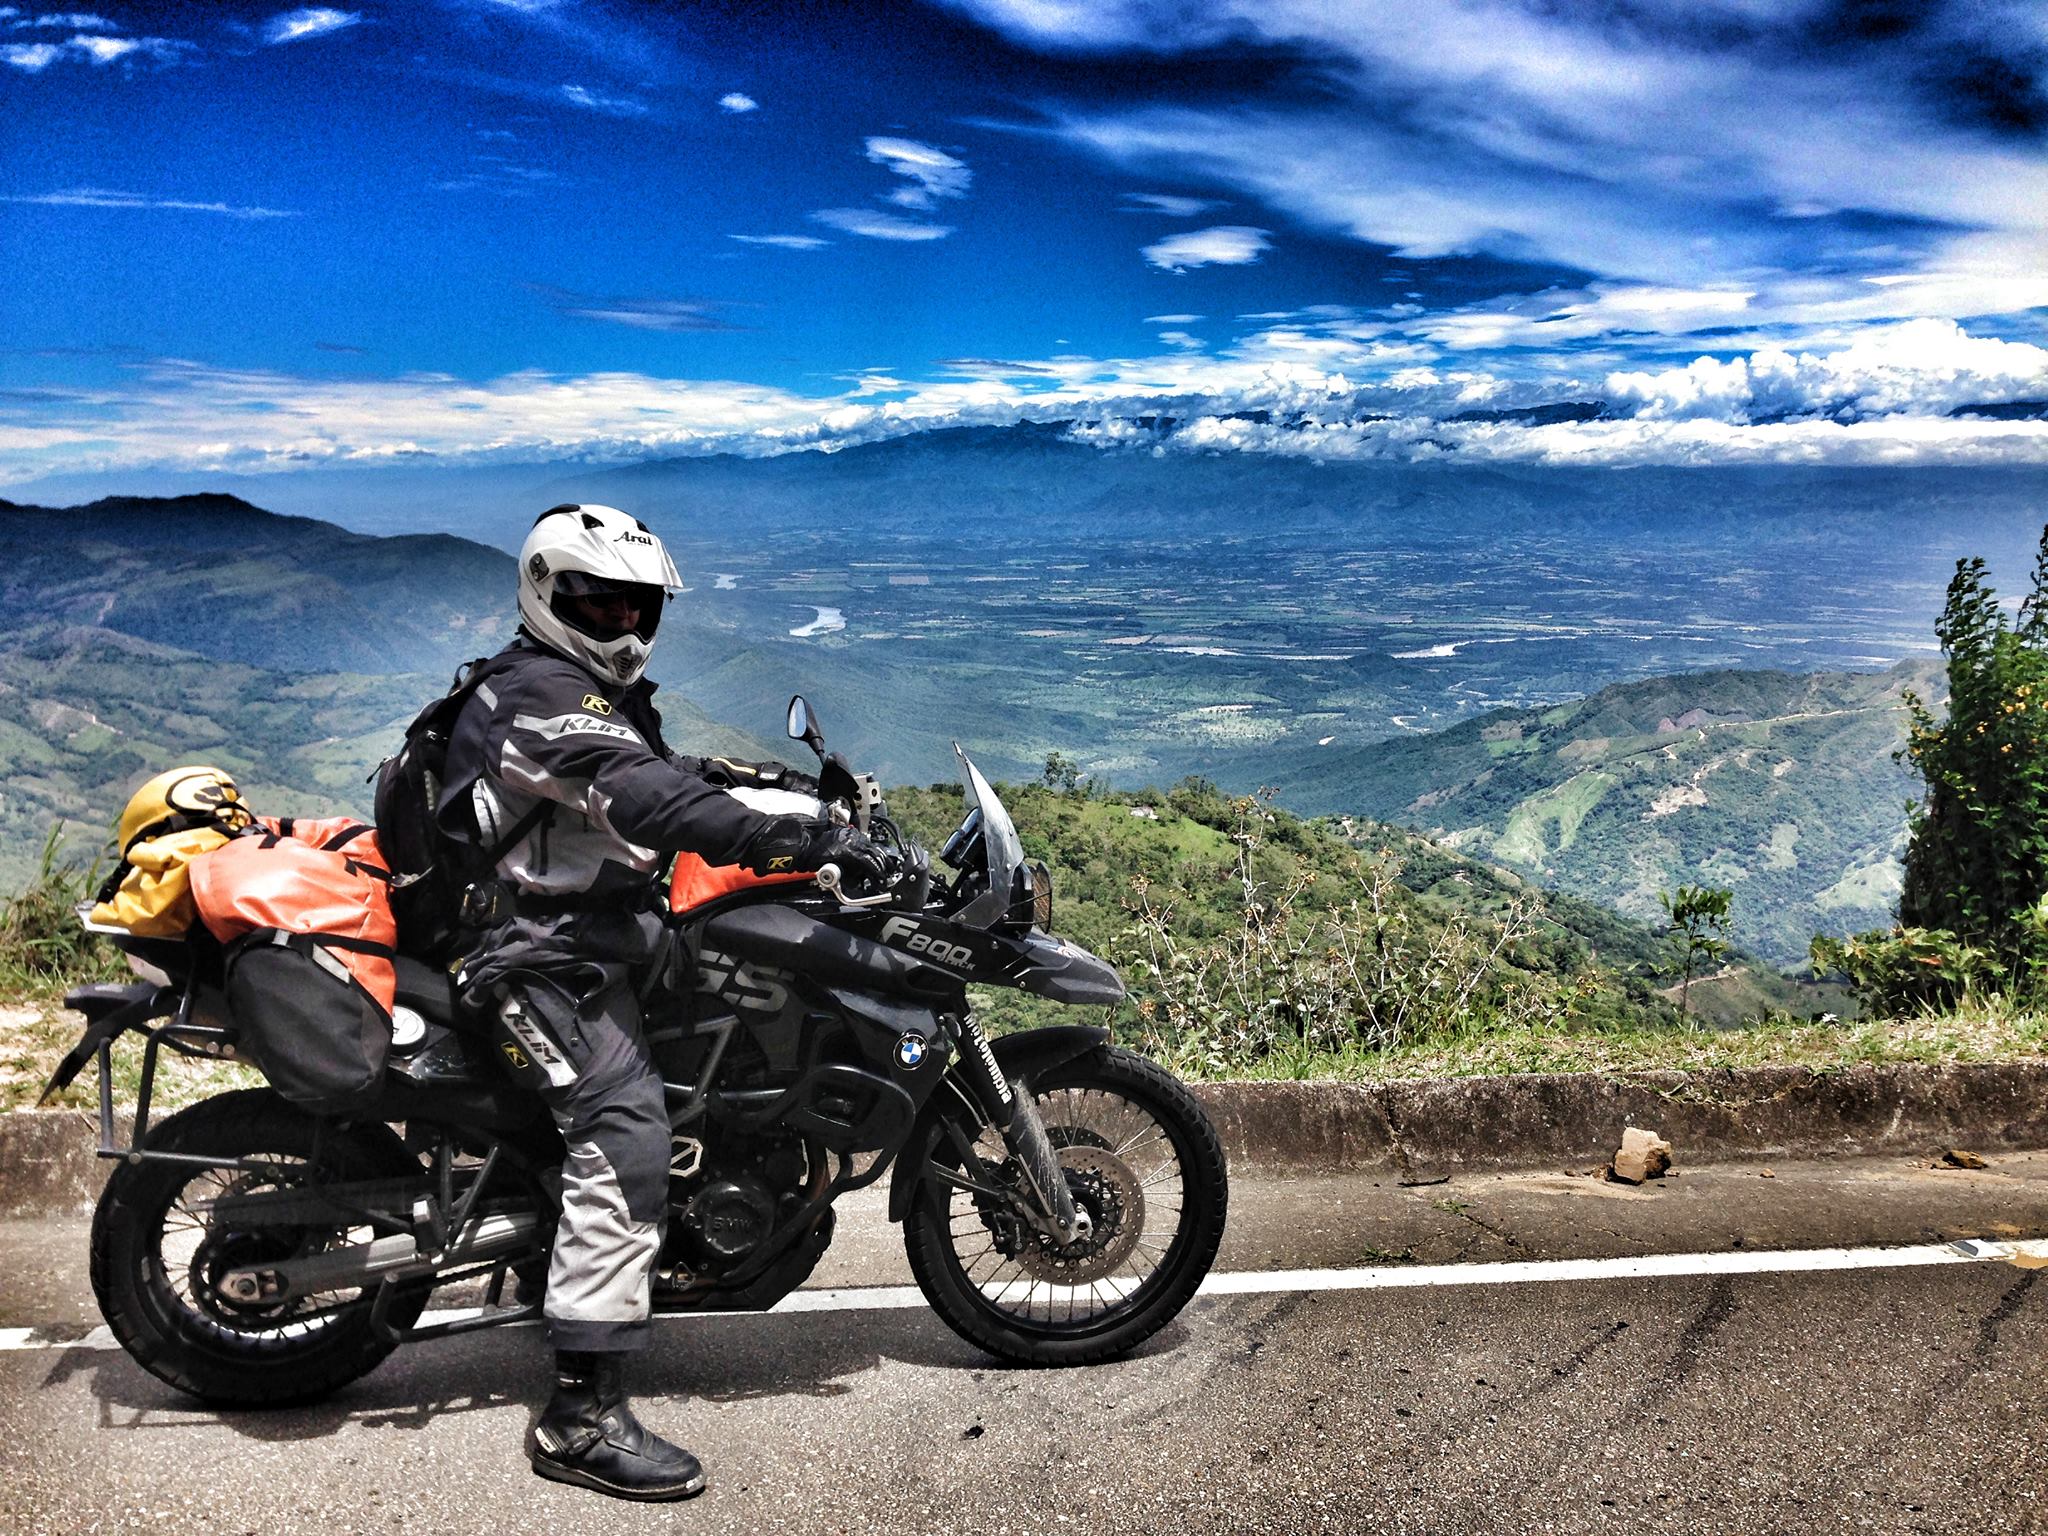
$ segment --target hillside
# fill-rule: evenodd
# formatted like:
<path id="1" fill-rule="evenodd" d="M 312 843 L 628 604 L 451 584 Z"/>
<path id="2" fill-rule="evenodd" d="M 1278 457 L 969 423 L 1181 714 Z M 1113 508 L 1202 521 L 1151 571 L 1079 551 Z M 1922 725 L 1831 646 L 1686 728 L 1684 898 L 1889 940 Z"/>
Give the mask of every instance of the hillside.
<path id="1" fill-rule="evenodd" d="M 1798 965 L 1813 933 L 1844 933 L 1889 923 L 1906 831 L 1906 807 L 1919 788 L 1911 768 L 1891 760 L 1905 739 L 1904 691 L 1940 703 L 1945 683 L 1937 663 L 1911 662 L 1881 673 L 1708 672 L 1622 684 L 1547 710 L 1498 710 L 1440 732 L 1382 743 L 1365 762 L 1328 769 L 1312 760 L 1274 769 L 1291 802 L 1311 810 L 1350 808 L 1421 830 L 1451 846 L 1650 920 L 1659 914 L 1658 893 L 1684 883 L 1720 884 L 1735 890 L 1735 933 L 1758 953 L 1782 965 Z"/>
<path id="2" fill-rule="evenodd" d="M 1136 1003 L 1163 1008 L 1173 981 L 1152 974 L 1136 908 L 1140 886 L 1181 944 L 1222 956 L 1243 947 L 1246 898 L 1239 852 L 1247 846 L 1256 902 L 1279 905 L 1293 880 L 1302 881 L 1289 925 L 1297 940 L 1309 940 L 1310 961 L 1327 939 L 1317 928 L 1335 919 L 1357 934 L 1373 930 L 1368 893 L 1376 867 L 1393 878 L 1387 917 L 1416 956 L 1444 944 L 1453 924 L 1490 937 L 1513 912 L 1528 922 L 1527 936 L 1507 946 L 1490 972 L 1495 983 L 1518 983 L 1564 1007 L 1580 1023 L 1663 1027 L 1675 1018 L 1667 995 L 1683 966 L 1683 947 L 1660 930 L 1392 827 L 1353 818 L 1305 820 L 1192 780 L 1171 790 L 1090 796 L 1022 785 L 1000 790 L 1030 857 L 1044 860 L 1054 874 L 1054 929 L 1120 964 Z M 1693 989 L 1697 1013 L 1728 1024 L 1773 1009 L 1802 1015 L 1843 1008 L 1839 992 L 1796 985 L 1737 953 L 1720 983 Z M 963 803 L 956 787 L 891 790 L 890 808 L 912 835 L 935 849 L 957 824 Z M 991 993 L 984 1002 L 999 1023 L 1056 1022 L 1064 1010 L 1011 993 Z M 1482 1027 L 1488 1010 L 1473 1008 Z"/>
<path id="3" fill-rule="evenodd" d="M 1625 670 L 1684 665 L 1712 635 L 1771 636 L 1779 651 L 1818 656 L 1898 644 L 1900 573 L 1865 563 L 1868 590 L 1786 616 L 1761 550 L 1730 566 L 1731 512 L 1702 520 L 1720 531 L 1681 557 L 1574 552 L 1558 485 L 1511 473 L 1458 480 L 1425 471 L 1347 480 L 1267 470 L 1271 529 L 1198 538 L 1160 535 L 1174 488 L 1208 484 L 1210 518 L 1253 493 L 1226 464 L 1196 482 L 1143 456 L 1097 454 L 1049 431 L 920 438 L 826 457 L 647 465 L 598 482 L 694 547 L 652 668 L 677 742 L 771 756 L 783 750 L 712 722 L 772 730 L 793 690 L 821 706 L 836 746 L 887 781 L 942 776 L 956 737 L 994 774 L 1022 780 L 1059 750 L 1101 781 L 1158 785 L 1199 773 L 1234 791 L 1271 784 L 1295 811 L 1362 814 L 1422 830 L 1551 885 L 1652 919 L 1658 891 L 1701 880 L 1735 886 L 1738 932 L 1763 954 L 1796 965 L 1810 935 L 1884 921 L 1909 780 L 1894 764 L 1896 688 L 1864 673 L 1712 672 L 1626 683 L 1550 708 Z M 28 869 L 53 815 L 98 827 L 146 767 L 208 752 L 241 764 L 255 783 L 342 809 L 364 804 L 363 775 L 460 661 L 498 646 L 512 627 L 513 560 L 500 551 L 448 535 L 373 538 L 217 495 L 46 508 L 0 505 L 0 588 L 14 622 L 0 654 L 0 879 Z M 1602 503 L 1611 538 L 1649 516 L 1666 478 L 1618 480 Z M 1514 559 L 1456 524 L 1480 491 L 1521 534 Z M 1826 536 L 1778 531 L 1782 556 L 1841 574 L 1857 563 Z M 982 487 L 975 534 L 889 532 L 939 520 L 939 503 Z M 1087 536 L 1013 544 L 1035 496 L 1055 526 L 1087 525 Z M 1732 619 L 1708 627 L 1686 559 L 1715 577 Z M 1849 476 L 1834 520 L 1884 521 Z M 1305 532 L 1356 513 L 1376 521 L 1336 544 Z M 741 525 L 684 513 L 706 505 L 756 508 Z M 1782 498 L 1802 484 L 1782 475 L 1744 483 Z M 1541 703 L 1457 718 L 1477 705 L 1533 697 Z M 1375 498 L 1347 513 L 1341 486 Z"/>
<path id="4" fill-rule="evenodd" d="M 277 516 L 229 496 L 197 495 L 172 498 L 110 498 L 76 508 L 55 509 L 0 502 L 0 546 L 7 554 L 0 595 L 13 622 L 85 625 L 275 671 L 370 673 L 446 670 L 509 639 L 512 626 L 501 595 L 511 587 L 511 557 L 468 541 L 435 534 L 374 539 L 309 519 Z"/>

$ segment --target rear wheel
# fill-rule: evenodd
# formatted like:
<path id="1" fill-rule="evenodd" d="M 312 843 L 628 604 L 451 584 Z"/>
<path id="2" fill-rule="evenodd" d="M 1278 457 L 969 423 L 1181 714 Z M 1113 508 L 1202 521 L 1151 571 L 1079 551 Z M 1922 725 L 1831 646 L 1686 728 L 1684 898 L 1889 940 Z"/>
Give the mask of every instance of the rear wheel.
<path id="1" fill-rule="evenodd" d="M 1087 1234 L 1063 1246 L 1028 1223 L 1021 1195 L 998 1197 L 954 1186 L 929 1171 L 915 1192 L 905 1222 L 906 1249 L 915 1278 L 936 1312 L 964 1338 L 1001 1357 L 1027 1364 L 1082 1364 L 1125 1353 L 1170 1321 L 1194 1294 L 1213 1261 L 1226 1222 L 1227 1176 L 1223 1150 L 1208 1116 L 1186 1087 L 1151 1060 L 1105 1045 L 1040 1075 L 1029 1085 L 1077 1206 L 1089 1218 Z M 1022 1185 L 1016 1166 L 998 1134 L 988 1130 L 974 1145 L 975 1158 L 1006 1188 Z M 942 1169 L 960 1173 L 965 1159 L 945 1141 L 932 1156 Z"/>
<path id="2" fill-rule="evenodd" d="M 218 1216 L 215 1201 L 339 1181 L 417 1177 L 422 1170 L 387 1126 L 337 1127 L 314 1120 L 266 1090 L 249 1090 L 206 1100 L 163 1121 L 148 1137 L 148 1150 L 238 1160 L 244 1167 L 215 1168 L 148 1162 L 117 1166 L 96 1208 L 92 1231 L 91 1278 L 101 1311 L 122 1347 L 152 1375 L 207 1402 L 232 1406 L 280 1405 L 317 1399 L 372 1370 L 394 1347 L 370 1326 L 374 1289 L 351 1288 L 285 1301 L 245 1301 L 229 1296 L 218 1282 L 233 1269 L 306 1256 L 370 1238 L 371 1231 L 316 1217 L 304 1224 L 263 1223 L 239 1230 Z M 410 1326 L 424 1308 L 428 1292 L 423 1287 L 396 1296 L 387 1319 L 395 1327 Z"/>

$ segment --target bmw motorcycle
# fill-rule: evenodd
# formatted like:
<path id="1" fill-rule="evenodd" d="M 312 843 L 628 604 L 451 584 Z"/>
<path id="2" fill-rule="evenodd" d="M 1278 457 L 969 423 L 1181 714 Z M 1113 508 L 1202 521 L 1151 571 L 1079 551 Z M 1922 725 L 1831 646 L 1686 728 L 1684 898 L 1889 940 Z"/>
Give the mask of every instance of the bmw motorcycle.
<path id="1" fill-rule="evenodd" d="M 968 809 L 939 856 L 945 875 L 890 821 L 877 784 L 825 753 L 815 713 L 797 697 L 788 728 L 823 760 L 819 793 L 803 805 L 856 823 L 891 852 L 888 878 L 857 894 L 828 865 L 813 881 L 734 890 L 669 917 L 679 959 L 643 997 L 647 1041 L 664 1080 L 673 1142 L 668 1219 L 654 1287 L 656 1311 L 766 1310 L 805 1282 L 832 1239 L 838 1197 L 884 1178 L 917 1285 L 946 1324 L 991 1356 L 1032 1365 L 1093 1363 L 1128 1351 L 1172 1320 L 1195 1293 L 1217 1253 L 1228 1205 L 1225 1158 L 1210 1119 L 1184 1085 L 1095 1026 L 1056 1026 L 990 1037 L 969 1005 L 968 986 L 1014 988 L 1077 1006 L 1115 1003 L 1124 989 L 1111 966 L 1051 931 L 1052 889 L 989 783 L 957 747 Z M 393 1045 L 377 1107 L 347 1124 L 307 1114 L 267 1088 L 224 1093 L 154 1121 L 150 1101 L 161 1053 L 235 1058 L 236 1027 L 221 998 L 218 958 L 203 941 L 149 940 L 102 928 L 127 953 L 138 982 L 77 988 L 65 999 L 87 1022 L 44 1097 L 97 1062 L 101 1157 L 116 1161 L 91 1224 L 91 1284 L 112 1334 L 140 1365 L 172 1386 L 216 1405 L 277 1405 L 314 1400 L 367 1373 L 398 1345 L 537 1318 L 557 1215 L 562 1144 L 544 1107 L 496 1062 L 481 1018 L 463 1016 L 446 973 L 401 957 Z M 143 1068 L 129 1137 L 119 1133 L 110 1063 L 115 1040 L 140 1036 Z"/>

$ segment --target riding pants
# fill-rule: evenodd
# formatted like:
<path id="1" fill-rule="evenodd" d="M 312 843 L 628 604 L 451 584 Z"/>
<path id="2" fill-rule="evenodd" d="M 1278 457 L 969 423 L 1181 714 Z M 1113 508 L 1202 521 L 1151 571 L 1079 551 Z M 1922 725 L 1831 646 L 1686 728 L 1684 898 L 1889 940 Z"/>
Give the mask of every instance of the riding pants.
<path id="1" fill-rule="evenodd" d="M 543 1308 L 550 1340 L 557 1349 L 608 1352 L 643 1348 L 649 1341 L 650 1277 L 662 1243 L 670 1160 L 670 1135 L 661 1080 L 647 1049 L 629 967 L 579 957 L 572 964 L 552 965 L 529 949 L 526 965 L 490 966 L 495 1018 L 493 1041 L 516 1079 L 540 1093 L 568 1147 L 561 1178 L 561 1211 Z"/>

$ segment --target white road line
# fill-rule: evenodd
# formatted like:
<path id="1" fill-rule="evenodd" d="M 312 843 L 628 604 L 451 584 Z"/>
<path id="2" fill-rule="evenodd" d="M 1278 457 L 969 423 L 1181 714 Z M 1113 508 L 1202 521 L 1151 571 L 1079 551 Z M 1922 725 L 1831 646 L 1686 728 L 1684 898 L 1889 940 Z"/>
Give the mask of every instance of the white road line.
<path id="1" fill-rule="evenodd" d="M 2048 1267 L 2048 1239 L 2018 1243 L 1967 1239 L 1951 1243 L 1902 1247 L 1844 1248 L 1774 1251 L 1737 1251 L 1505 1263 L 1212 1273 L 1199 1289 L 1202 1296 L 1228 1296 L 1456 1286 L 1483 1286 L 1702 1276 L 1844 1271 L 1954 1265 L 2001 1261 Z M 902 1310 L 927 1305 L 916 1286 L 798 1290 L 771 1309 L 778 1314 Z M 34 1328 L 0 1328 L 0 1353 L 73 1349 L 110 1350 L 119 1346 L 106 1326 L 75 1339 L 53 1338 Z M 475 1309 L 426 1312 L 421 1322 L 445 1322 L 476 1316 Z M 741 1312 L 656 1317 L 658 1323 L 750 1315 Z"/>

